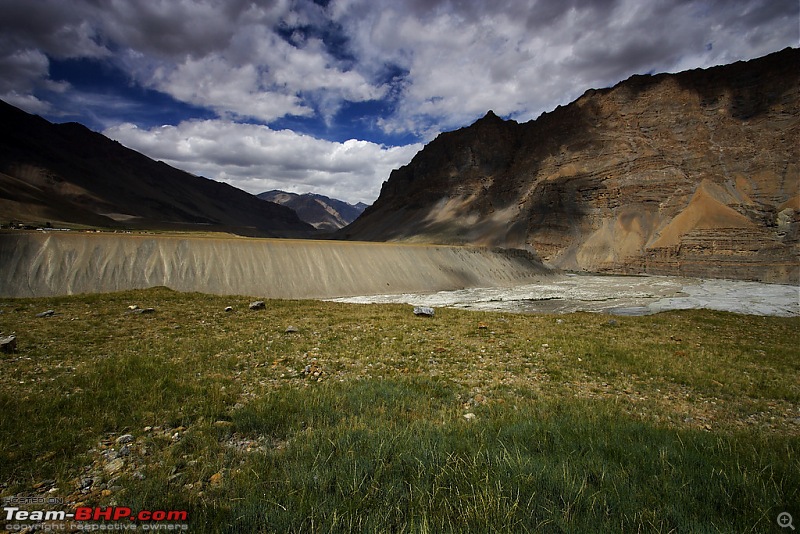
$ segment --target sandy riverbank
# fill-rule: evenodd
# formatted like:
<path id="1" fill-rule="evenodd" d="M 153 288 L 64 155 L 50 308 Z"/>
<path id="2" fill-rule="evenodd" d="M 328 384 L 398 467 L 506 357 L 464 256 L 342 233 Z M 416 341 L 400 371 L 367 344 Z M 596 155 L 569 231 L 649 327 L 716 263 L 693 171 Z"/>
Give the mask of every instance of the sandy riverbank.
<path id="1" fill-rule="evenodd" d="M 0 297 L 26 297 L 94 293 L 163 286 L 182 291 L 259 296 L 263 298 L 322 298 L 406 292 L 427 292 L 472 287 L 511 286 L 548 276 L 547 270 L 527 256 L 470 247 L 276 239 L 258 239 L 216 236 L 98 234 L 71 232 L 0 232 Z"/>

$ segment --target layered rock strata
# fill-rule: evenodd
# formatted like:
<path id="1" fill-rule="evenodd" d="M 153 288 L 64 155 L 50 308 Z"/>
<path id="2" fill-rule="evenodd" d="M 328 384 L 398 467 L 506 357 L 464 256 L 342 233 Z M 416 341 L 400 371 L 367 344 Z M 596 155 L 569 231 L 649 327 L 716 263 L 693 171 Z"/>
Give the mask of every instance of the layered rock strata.
<path id="1" fill-rule="evenodd" d="M 600 272 L 672 274 L 797 283 L 800 272 L 798 237 L 800 220 L 800 50 L 788 49 L 756 60 L 677 74 L 637 75 L 609 89 L 590 90 L 574 102 L 523 124 L 501 119 L 491 112 L 470 127 L 440 135 L 415 156 L 410 164 L 393 172 L 375 203 L 340 235 L 351 239 L 390 240 L 526 248 L 558 268 Z"/>

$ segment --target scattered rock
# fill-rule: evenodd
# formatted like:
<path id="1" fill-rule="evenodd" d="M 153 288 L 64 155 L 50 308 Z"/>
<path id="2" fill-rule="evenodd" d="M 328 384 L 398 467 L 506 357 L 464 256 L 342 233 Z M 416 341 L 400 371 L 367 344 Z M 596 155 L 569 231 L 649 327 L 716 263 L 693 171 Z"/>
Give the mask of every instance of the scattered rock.
<path id="1" fill-rule="evenodd" d="M 564 321 L 562 319 L 558 319 L 557 318 L 556 323 L 560 325 L 563 324 Z"/>
<path id="2" fill-rule="evenodd" d="M 135 310 L 139 308 L 138 305 L 130 305 L 129 304 L 128 309 L 132 311 Z"/>
<path id="3" fill-rule="evenodd" d="M 134 439 L 133 435 L 129 434 L 125 434 L 120 436 L 115 440 L 118 445 L 122 445 L 130 443 L 134 441 Z"/>
<path id="4" fill-rule="evenodd" d="M 17 348 L 16 337 L 17 336 L 12 335 L 4 337 L 0 337 L 0 352 L 9 353 L 16 352 Z"/>
<path id="5" fill-rule="evenodd" d="M 121 458 L 116 458 L 104 466 L 104 470 L 108 475 L 113 475 L 120 471 L 125 465 L 125 461 Z"/>
<path id="6" fill-rule="evenodd" d="M 50 317 L 54 315 L 55 311 L 51 309 L 52 310 L 47 310 L 43 312 L 36 314 L 36 318 Z"/>
<path id="7" fill-rule="evenodd" d="M 222 485 L 223 479 L 224 477 L 222 472 L 217 472 L 210 477 L 209 482 L 211 487 L 218 487 Z"/>
<path id="8" fill-rule="evenodd" d="M 249 304 L 249 309 L 254 310 L 259 310 L 267 308 L 264 302 L 265 301 L 256 301 Z"/>
<path id="9" fill-rule="evenodd" d="M 292 326 L 288 326 L 285 331 L 285 333 L 296 333 L 299 331 L 296 327 Z"/>
<path id="10" fill-rule="evenodd" d="M 138 308 L 137 306 L 137 308 L 130 311 L 129 313 L 138 314 L 150 314 L 155 312 L 155 308 Z"/>
<path id="11" fill-rule="evenodd" d="M 420 316 L 430 317 L 434 316 L 435 310 L 430 307 L 414 307 L 413 312 L 415 315 Z"/>
<path id="12" fill-rule="evenodd" d="M 234 434 L 231 438 L 224 443 L 225 446 L 238 451 L 247 453 L 252 452 L 263 452 L 269 449 L 267 439 L 260 435 L 257 439 L 250 439 Z"/>
<path id="13" fill-rule="evenodd" d="M 314 358 L 310 364 L 306 365 L 303 372 L 305 376 L 313 381 L 321 381 L 323 378 L 324 372 L 322 368 L 318 364 Z"/>
<path id="14" fill-rule="evenodd" d="M 39 490 L 40 489 L 47 489 L 53 487 L 56 483 L 56 481 L 52 479 L 47 479 L 33 485 L 33 489 Z"/>
<path id="15" fill-rule="evenodd" d="M 465 420 L 470 421 L 474 420 L 476 417 L 477 416 L 473 413 L 469 412 L 469 413 L 464 414 L 463 417 Z"/>
<path id="16" fill-rule="evenodd" d="M 224 311 L 227 312 L 232 312 L 233 310 L 234 309 L 230 306 L 226 306 L 228 307 L 225 307 Z"/>

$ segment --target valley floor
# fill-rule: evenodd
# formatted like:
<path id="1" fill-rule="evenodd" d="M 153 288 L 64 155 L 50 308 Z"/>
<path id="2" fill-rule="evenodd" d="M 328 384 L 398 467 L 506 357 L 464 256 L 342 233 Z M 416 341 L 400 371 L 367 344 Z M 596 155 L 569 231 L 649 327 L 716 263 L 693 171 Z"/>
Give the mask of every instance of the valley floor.
<path id="1" fill-rule="evenodd" d="M 637 317 L 593 313 L 517 314 L 439 308 L 433 317 L 416 317 L 408 304 L 361 305 L 318 301 L 267 300 L 264 309 L 249 310 L 250 298 L 175 292 L 162 288 L 115 293 L 30 299 L 0 298 L 0 332 L 17 335 L 17 351 L 0 355 L 0 495 L 7 509 L 0 530 L 15 531 L 37 524 L 28 511 L 65 512 L 115 506 L 131 513 L 156 510 L 186 513 L 185 518 L 160 523 L 199 532 L 769 532 L 781 513 L 800 515 L 800 317 L 766 317 L 705 310 L 678 310 Z M 67 528 L 143 529 L 147 522 L 97 519 Z M 18 507 L 24 518 L 7 516 L 9 507 Z"/>

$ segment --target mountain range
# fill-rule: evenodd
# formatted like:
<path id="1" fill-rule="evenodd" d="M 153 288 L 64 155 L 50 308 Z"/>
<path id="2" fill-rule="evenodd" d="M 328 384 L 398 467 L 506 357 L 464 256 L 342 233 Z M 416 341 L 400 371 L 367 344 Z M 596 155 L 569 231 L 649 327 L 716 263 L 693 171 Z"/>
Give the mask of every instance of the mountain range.
<path id="1" fill-rule="evenodd" d="M 636 75 L 610 88 L 587 91 L 575 101 L 525 123 L 502 119 L 490 111 L 471 126 L 440 134 L 403 167 L 392 172 L 375 203 L 343 229 L 365 206 L 354 206 L 319 195 L 269 191 L 257 197 L 226 184 L 190 174 L 146 157 L 78 124 L 54 124 L 0 101 L 0 223 L 16 221 L 93 227 L 230 231 L 244 235 L 310 237 L 341 228 L 332 237 L 341 239 L 475 245 L 523 250 L 560 269 L 597 272 L 666 274 L 800 283 L 800 50 L 790 48 L 750 61 L 674 74 Z"/>
<path id="2" fill-rule="evenodd" d="M 368 206 L 360 202 L 354 205 L 318 194 L 312 193 L 299 194 L 277 190 L 273 190 L 255 195 L 259 198 L 292 208 L 301 220 L 312 225 L 317 229 L 323 231 L 334 231 L 344 227 L 353 222 Z"/>
<path id="3" fill-rule="evenodd" d="M 190 174 L 153 160 L 77 123 L 54 124 L 0 101 L 0 224 L 16 221 L 26 223 L 116 228 L 205 230 L 227 231 L 247 235 L 274 236 L 304 236 L 316 232 L 312 226 L 301 221 L 293 210 L 258 198 L 233 186 Z"/>
<path id="4" fill-rule="evenodd" d="M 494 247 L 527 249 L 554 267 L 578 271 L 671 274 L 798 283 L 800 219 L 800 50 L 788 49 L 754 60 L 675 74 L 636 75 L 610 88 L 586 91 L 579 99 L 524 124 L 499 118 L 491 111 L 471 126 L 441 134 L 421 150 L 409 164 L 392 172 L 375 203 L 338 235 L 346 239 L 484 245 Z"/>

